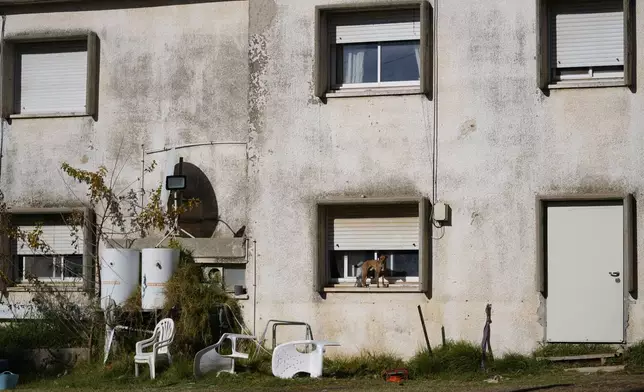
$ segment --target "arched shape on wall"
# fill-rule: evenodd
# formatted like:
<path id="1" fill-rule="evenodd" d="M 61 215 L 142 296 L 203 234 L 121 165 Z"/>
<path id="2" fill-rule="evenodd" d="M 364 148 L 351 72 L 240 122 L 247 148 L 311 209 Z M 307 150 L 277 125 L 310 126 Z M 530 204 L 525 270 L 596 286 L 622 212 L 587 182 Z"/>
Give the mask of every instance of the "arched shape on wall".
<path id="1" fill-rule="evenodd" d="M 217 198 L 211 182 L 205 173 L 197 166 L 191 163 L 184 161 L 182 165 L 182 174 L 186 176 L 186 187 L 181 194 L 184 201 L 193 198 L 200 200 L 199 205 L 186 213 L 181 215 L 179 221 L 179 227 L 198 238 L 207 238 L 211 237 L 217 226 L 219 216 Z M 174 175 L 179 174 L 180 165 L 178 162 L 174 168 Z M 168 200 L 168 206 L 171 206 L 173 202 L 173 196 L 171 195 Z"/>

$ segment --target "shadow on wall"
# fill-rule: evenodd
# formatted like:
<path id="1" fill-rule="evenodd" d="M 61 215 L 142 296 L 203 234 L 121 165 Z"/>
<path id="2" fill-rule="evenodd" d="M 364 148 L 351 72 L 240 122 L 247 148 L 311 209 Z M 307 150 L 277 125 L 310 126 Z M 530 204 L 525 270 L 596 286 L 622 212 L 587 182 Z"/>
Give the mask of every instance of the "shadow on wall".
<path id="1" fill-rule="evenodd" d="M 213 187 L 210 181 L 204 172 L 197 166 L 191 163 L 183 161 L 182 174 L 186 176 L 186 187 L 181 197 L 185 200 L 193 198 L 200 200 L 199 205 L 186 213 L 181 215 L 179 219 L 179 227 L 198 238 L 208 238 L 212 236 L 218 224 L 218 207 L 216 195 Z M 179 163 L 174 167 L 174 175 L 179 174 Z M 170 197 L 168 201 L 169 207 L 173 202 L 173 197 Z"/>

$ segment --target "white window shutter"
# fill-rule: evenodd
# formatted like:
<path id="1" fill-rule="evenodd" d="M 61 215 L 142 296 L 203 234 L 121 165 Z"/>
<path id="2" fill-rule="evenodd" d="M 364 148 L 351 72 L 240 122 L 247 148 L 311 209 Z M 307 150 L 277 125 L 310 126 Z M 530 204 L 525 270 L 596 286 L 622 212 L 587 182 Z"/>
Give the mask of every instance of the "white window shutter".
<path id="1" fill-rule="evenodd" d="M 551 67 L 556 68 L 586 67 L 601 66 L 624 66 L 624 13 L 622 0 L 582 0 L 577 1 L 553 2 L 550 15 L 551 35 Z"/>
<path id="2" fill-rule="evenodd" d="M 411 9 L 409 10 L 400 10 L 384 12 L 354 12 L 334 15 L 331 19 L 330 26 L 330 41 L 339 44 L 355 43 L 366 42 L 382 42 L 408 40 L 420 40 L 421 36 L 420 9 Z"/>
<path id="3" fill-rule="evenodd" d="M 41 227 L 42 233 L 40 240 L 52 249 L 53 254 L 63 255 L 68 254 L 82 254 L 84 249 L 84 238 L 82 229 L 73 235 L 70 227 L 63 225 L 49 225 Z M 15 242 L 17 247 L 13 253 L 22 255 L 41 254 L 47 253 L 37 249 L 31 249 L 28 244 L 19 239 Z M 37 226 L 19 226 L 20 230 L 26 233 L 33 232 Z"/>
<path id="4" fill-rule="evenodd" d="M 87 71 L 88 63 L 86 43 L 79 43 L 71 42 L 64 45 L 58 50 L 54 47 L 48 47 L 44 45 L 37 45 L 25 47 L 18 55 L 19 73 L 19 96 L 17 112 L 25 114 L 34 113 L 85 113 L 87 101 Z"/>
<path id="5" fill-rule="evenodd" d="M 333 250 L 419 250 L 419 217 L 393 217 L 391 218 L 342 218 L 330 219 L 328 249 Z"/>

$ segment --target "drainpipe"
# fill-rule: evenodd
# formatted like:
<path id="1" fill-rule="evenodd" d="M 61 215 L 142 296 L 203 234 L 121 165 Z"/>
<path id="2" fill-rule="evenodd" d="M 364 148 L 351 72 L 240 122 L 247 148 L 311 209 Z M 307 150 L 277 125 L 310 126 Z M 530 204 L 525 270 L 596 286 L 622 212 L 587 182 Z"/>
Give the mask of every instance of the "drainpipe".
<path id="1" fill-rule="evenodd" d="M 140 188 L 140 200 L 141 208 L 143 208 L 144 200 L 144 187 L 145 165 L 145 153 L 144 144 L 141 144 L 141 167 Z"/>
<path id="2" fill-rule="evenodd" d="M 434 64 L 433 69 L 433 113 L 433 138 L 432 167 L 433 171 L 432 178 L 433 183 L 432 206 L 437 202 L 438 190 L 437 191 L 438 182 L 437 184 L 438 162 L 437 156 L 438 150 L 438 137 L 437 135 L 439 123 L 438 118 L 439 113 L 438 110 L 438 89 L 439 85 L 438 78 L 439 74 L 438 55 L 439 51 L 438 47 L 439 19 L 439 0 L 434 0 L 434 14 L 433 27 L 434 31 L 433 40 L 433 60 Z"/>
<path id="3" fill-rule="evenodd" d="M 4 142 L 5 120 L 4 118 L 0 118 L 0 178 L 2 174 L 2 163 L 4 156 L 3 154 L 4 150 Z M 5 54 L 5 43 L 4 39 L 6 22 L 6 14 L 1 14 L 2 22 L 0 33 L 0 58 L 4 58 Z M 4 68 L 0 72 L 0 91 L 0 108 L 4 107 L 4 96 L 3 92 Z M 1 65 L 4 62 L 0 62 Z"/>
<path id="4" fill-rule="evenodd" d="M 256 240 L 253 241 L 254 245 L 253 247 L 254 249 L 254 261 L 253 284 L 253 335 L 256 336 L 256 313 L 257 295 L 256 297 L 257 289 L 257 259 Z"/>

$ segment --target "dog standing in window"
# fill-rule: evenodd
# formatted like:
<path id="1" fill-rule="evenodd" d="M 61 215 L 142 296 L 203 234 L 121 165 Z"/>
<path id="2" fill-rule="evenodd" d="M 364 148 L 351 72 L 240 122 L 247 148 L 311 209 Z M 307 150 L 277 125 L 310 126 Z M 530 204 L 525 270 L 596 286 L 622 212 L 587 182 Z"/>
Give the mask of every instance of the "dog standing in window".
<path id="1" fill-rule="evenodd" d="M 386 266 L 385 262 L 387 257 L 386 255 L 382 255 L 377 259 L 364 261 L 361 266 L 361 279 L 362 287 L 366 287 L 367 274 L 370 269 L 374 269 L 377 286 L 379 289 L 379 279 L 382 275 L 383 286 L 388 288 L 388 283 L 385 282 L 385 276 Z"/>

